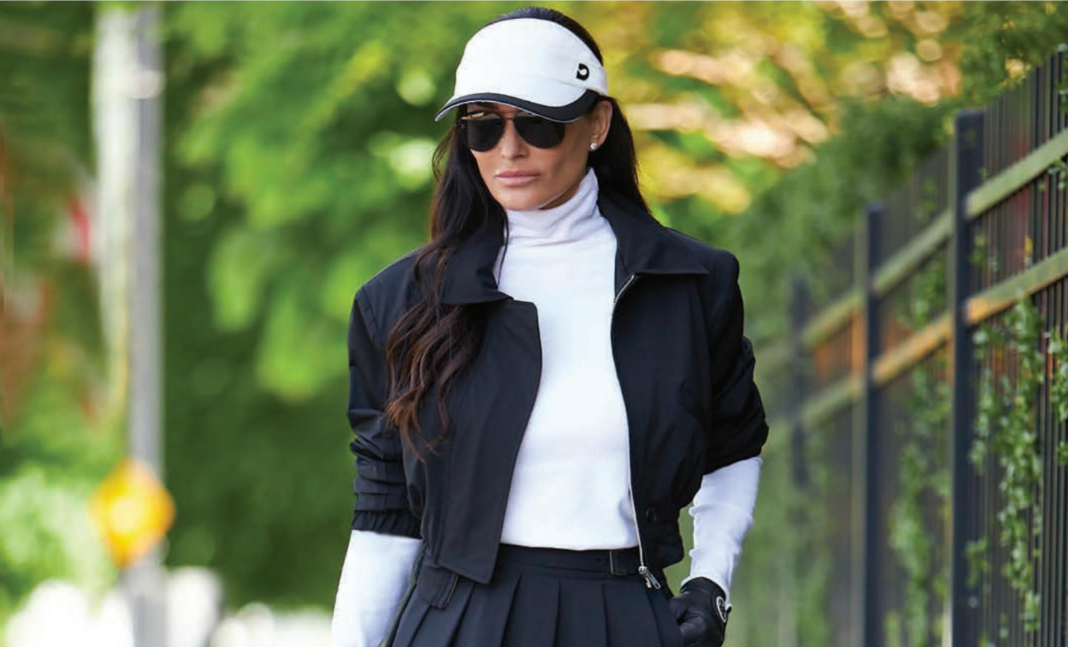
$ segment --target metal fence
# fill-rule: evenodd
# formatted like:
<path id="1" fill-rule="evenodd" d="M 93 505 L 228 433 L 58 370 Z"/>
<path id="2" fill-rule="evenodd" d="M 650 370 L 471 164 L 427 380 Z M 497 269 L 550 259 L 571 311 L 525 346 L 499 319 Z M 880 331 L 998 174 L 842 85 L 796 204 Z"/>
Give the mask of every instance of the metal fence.
<path id="1" fill-rule="evenodd" d="M 1068 354 L 1057 344 L 1068 323 L 1068 217 L 1064 184 L 1068 141 L 1067 53 L 1061 51 L 986 108 L 959 112 L 952 141 L 924 163 L 906 185 L 859 216 L 856 236 L 842 245 L 829 272 L 852 277 L 850 286 L 818 307 L 809 302 L 807 286 L 797 283 L 793 308 L 794 337 L 784 343 L 787 360 L 799 370 L 775 406 L 791 424 L 792 481 L 807 501 L 801 520 L 811 533 L 803 550 L 831 555 L 822 595 L 834 646 L 897 647 L 961 646 L 1068 647 Z"/>

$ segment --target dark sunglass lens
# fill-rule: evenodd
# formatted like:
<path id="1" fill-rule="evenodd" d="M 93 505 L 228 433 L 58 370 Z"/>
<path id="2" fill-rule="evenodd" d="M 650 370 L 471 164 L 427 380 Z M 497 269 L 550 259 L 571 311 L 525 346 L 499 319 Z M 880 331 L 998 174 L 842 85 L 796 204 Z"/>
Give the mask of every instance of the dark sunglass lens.
<path id="1" fill-rule="evenodd" d="M 549 120 L 538 116 L 518 116 L 514 122 L 518 132 L 530 145 L 540 148 L 550 148 L 559 144 L 563 139 L 566 124 Z"/>
<path id="2" fill-rule="evenodd" d="M 481 152 L 491 150 L 500 138 L 503 132 L 503 121 L 498 118 L 479 118 L 464 122 L 467 135 L 467 144 L 470 149 Z"/>

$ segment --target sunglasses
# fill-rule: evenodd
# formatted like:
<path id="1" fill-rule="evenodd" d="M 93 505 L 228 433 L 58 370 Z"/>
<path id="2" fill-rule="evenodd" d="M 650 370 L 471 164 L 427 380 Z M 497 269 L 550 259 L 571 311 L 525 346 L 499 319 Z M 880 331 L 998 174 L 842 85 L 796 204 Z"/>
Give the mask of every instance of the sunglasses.
<path id="1" fill-rule="evenodd" d="M 456 125 L 467 146 L 473 151 L 484 152 L 494 148 L 504 134 L 505 120 L 512 120 L 517 132 L 523 140 L 532 146 L 544 149 L 552 148 L 560 144 L 564 137 L 566 123 L 553 121 L 524 111 L 517 112 L 513 117 L 505 118 L 494 112 L 478 109 L 474 109 L 458 119 Z"/>

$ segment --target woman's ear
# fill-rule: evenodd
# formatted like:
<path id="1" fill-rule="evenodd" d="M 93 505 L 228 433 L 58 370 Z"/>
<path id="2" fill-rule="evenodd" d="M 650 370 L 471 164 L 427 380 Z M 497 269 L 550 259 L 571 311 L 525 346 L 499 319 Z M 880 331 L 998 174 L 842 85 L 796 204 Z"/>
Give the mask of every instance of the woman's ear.
<path id="1" fill-rule="evenodd" d="M 611 122 L 613 107 L 610 101 L 604 100 L 600 100 L 594 110 L 593 116 L 594 124 L 594 135 L 590 139 L 597 142 L 599 146 L 603 144 L 609 132 Z"/>

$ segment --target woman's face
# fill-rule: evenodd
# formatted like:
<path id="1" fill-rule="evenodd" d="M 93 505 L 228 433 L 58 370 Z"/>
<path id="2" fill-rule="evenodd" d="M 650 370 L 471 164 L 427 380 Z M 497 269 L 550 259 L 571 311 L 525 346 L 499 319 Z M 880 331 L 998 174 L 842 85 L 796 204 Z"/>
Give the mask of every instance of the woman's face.
<path id="1" fill-rule="evenodd" d="M 560 205 L 572 197 L 584 176 L 591 143 L 601 146 L 607 136 L 612 114 L 612 104 L 607 101 L 600 101 L 593 112 L 565 125 L 564 139 L 553 148 L 545 149 L 530 145 L 519 135 L 510 119 L 506 119 L 504 132 L 494 148 L 481 152 L 472 150 L 484 182 L 493 197 L 506 209 L 519 210 L 547 209 Z M 468 114 L 480 111 L 493 111 L 504 117 L 511 117 L 523 111 L 495 102 L 467 104 L 460 109 Z M 519 172 L 530 177 L 509 179 L 500 175 Z"/>

